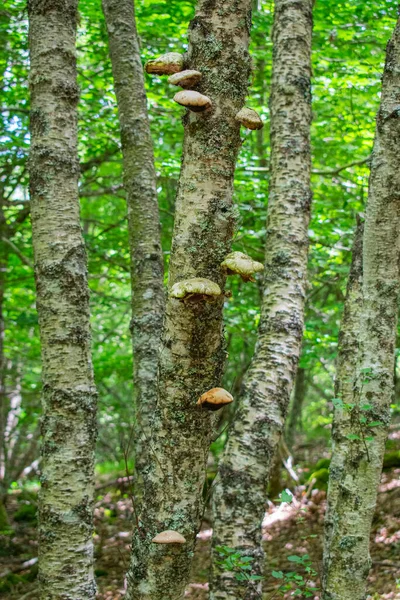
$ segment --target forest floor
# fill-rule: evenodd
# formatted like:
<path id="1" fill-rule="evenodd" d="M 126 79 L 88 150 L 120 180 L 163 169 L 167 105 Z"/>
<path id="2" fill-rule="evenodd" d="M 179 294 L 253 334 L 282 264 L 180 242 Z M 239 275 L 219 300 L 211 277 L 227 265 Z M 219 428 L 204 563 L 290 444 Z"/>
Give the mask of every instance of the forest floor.
<path id="1" fill-rule="evenodd" d="M 293 564 L 287 560 L 287 556 L 308 554 L 316 573 L 320 572 L 322 552 L 323 518 L 327 493 L 320 490 L 305 490 L 300 488 L 292 504 L 271 505 L 266 515 L 263 528 L 267 566 L 267 579 L 265 600 L 278 596 L 276 591 L 281 581 L 270 577 L 271 570 L 286 572 L 293 570 Z M 124 577 L 129 561 L 132 519 L 132 505 L 128 495 L 118 489 L 98 497 L 95 509 L 95 535 L 96 571 L 99 600 L 118 600 L 124 597 Z M 369 578 L 369 599 L 400 599 L 400 469 L 393 469 L 383 474 L 380 487 L 377 511 L 374 518 L 371 542 L 372 567 Z M 13 533 L 0 539 L 0 596 L 7 600 L 37 599 L 36 571 L 36 558 L 37 544 L 34 522 L 20 517 L 35 514 L 28 508 L 32 503 L 16 494 L 12 501 L 15 505 L 18 520 L 11 523 Z M 186 595 L 191 600 L 206 600 L 208 596 L 207 585 L 211 531 L 209 524 L 205 523 L 199 535 L 191 582 Z M 315 587 L 315 600 L 319 598 L 318 594 L 319 576 L 308 584 Z M 284 597 L 290 599 L 291 593 L 287 592 Z"/>

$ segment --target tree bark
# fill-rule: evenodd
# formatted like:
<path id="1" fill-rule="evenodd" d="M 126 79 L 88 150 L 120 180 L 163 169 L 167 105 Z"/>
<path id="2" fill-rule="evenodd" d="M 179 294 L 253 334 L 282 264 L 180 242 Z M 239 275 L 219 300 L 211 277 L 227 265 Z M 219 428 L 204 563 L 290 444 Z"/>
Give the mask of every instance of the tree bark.
<path id="1" fill-rule="evenodd" d="M 211 304 L 204 301 L 184 303 L 170 297 L 167 302 L 165 324 L 160 359 L 160 385 L 151 446 L 153 457 L 146 479 L 140 530 L 135 532 L 131 567 L 128 573 L 127 599 L 176 600 L 183 597 L 188 578 L 195 541 L 203 510 L 202 490 L 205 479 L 207 458 L 212 432 L 212 420 L 209 413 L 196 404 L 199 395 L 219 384 L 225 357 L 222 323 L 223 295 Z M 169 289 L 176 282 L 194 277 L 206 277 L 224 288 L 225 278 L 220 265 L 229 251 L 235 226 L 235 210 L 232 204 L 233 180 L 236 159 L 241 142 L 239 125 L 234 117 L 244 104 L 250 70 L 248 49 L 251 21 L 251 0 L 200 0 L 189 30 L 189 47 L 185 66 L 201 71 L 203 76 L 197 89 L 212 99 L 213 108 L 205 113 L 187 113 L 184 118 L 185 133 L 182 166 L 177 198 L 169 277 Z M 167 529 L 178 531 L 187 539 L 183 545 L 158 545 L 151 541 L 156 534 Z"/>
<path id="2" fill-rule="evenodd" d="M 335 414 L 334 446 L 330 476 L 323 581 L 323 600 L 364 600 L 366 596 L 366 580 L 371 562 L 369 555 L 369 537 L 381 473 L 388 428 L 390 423 L 390 405 L 394 390 L 393 376 L 400 276 L 399 271 L 400 231 L 400 160 L 398 150 L 400 128 L 398 91 L 400 86 L 400 18 L 387 47 L 380 108 L 378 112 L 363 240 L 363 265 L 362 304 L 359 323 L 350 324 L 342 345 L 353 353 L 359 348 L 357 364 L 351 375 L 351 385 L 341 388 L 342 396 Z"/>
<path id="3" fill-rule="evenodd" d="M 291 450 L 295 439 L 296 434 L 301 426 L 302 412 L 306 391 L 306 378 L 305 376 L 306 372 L 304 368 L 299 367 L 297 371 L 294 392 L 293 401 L 288 422 L 286 433 L 286 440 L 288 445 Z"/>
<path id="4" fill-rule="evenodd" d="M 150 459 L 148 442 L 151 434 L 151 422 L 157 399 L 157 383 L 158 357 L 164 310 L 163 265 L 153 148 L 147 111 L 147 104 L 134 9 L 133 0 L 103 0 L 102 5 L 107 27 L 110 53 L 119 116 L 123 157 L 124 183 L 127 200 L 129 237 L 131 265 L 132 313 L 131 325 L 134 363 L 134 391 L 136 418 L 135 437 L 135 469 L 140 489 L 145 467 Z"/>
<path id="5" fill-rule="evenodd" d="M 240 582 L 216 564 L 215 546 L 233 547 L 247 556 L 253 556 L 253 574 L 259 574 L 262 568 L 261 523 L 265 508 L 266 492 L 272 459 L 283 428 L 300 352 L 303 329 L 303 318 L 307 279 L 308 229 L 311 201 L 310 178 L 311 68 L 312 0 L 276 0 L 273 33 L 273 70 L 270 105 L 271 123 L 271 176 L 266 237 L 265 283 L 261 317 L 255 354 L 244 382 L 239 409 L 220 463 L 218 478 L 213 497 L 214 523 L 213 548 L 213 569 L 210 599 L 259 598 L 259 584 Z"/>
<path id="6" fill-rule="evenodd" d="M 336 371 L 334 413 L 332 437 L 333 443 L 333 452 L 330 467 L 330 475 L 328 493 L 328 504 L 325 518 L 324 557 L 324 585 L 327 586 L 327 567 L 332 560 L 337 561 L 345 549 L 334 548 L 333 543 L 336 525 L 336 508 L 341 492 L 342 481 L 335 476 L 346 468 L 353 442 L 349 439 L 348 435 L 360 436 L 360 425 L 359 418 L 355 420 L 349 409 L 354 399 L 354 374 L 357 367 L 359 335 L 361 322 L 362 300 L 363 242 L 364 224 L 359 220 L 352 251 L 352 263 L 349 275 L 344 311 L 340 330 L 337 366 Z M 335 556 L 338 549 L 339 555 Z"/>
<path id="7" fill-rule="evenodd" d="M 96 391 L 93 380 L 90 345 L 89 302 L 86 255 L 79 219 L 77 136 L 77 105 L 79 94 L 76 77 L 76 30 L 78 17 L 76 0 L 55 1 L 29 0 L 29 20 L 31 115 L 30 130 L 31 138 L 30 171 L 31 212 L 37 298 L 42 354 L 43 379 L 42 456 L 41 488 L 39 503 L 39 577 L 42 599 L 94 600 L 96 591 L 93 572 L 92 507 L 94 484 L 94 448 L 96 437 Z"/>

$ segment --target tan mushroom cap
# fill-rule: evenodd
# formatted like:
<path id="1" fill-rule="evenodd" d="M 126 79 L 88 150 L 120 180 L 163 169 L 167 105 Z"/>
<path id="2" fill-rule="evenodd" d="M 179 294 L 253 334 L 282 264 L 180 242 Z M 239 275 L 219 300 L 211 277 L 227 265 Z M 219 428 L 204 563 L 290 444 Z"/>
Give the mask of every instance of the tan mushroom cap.
<path id="1" fill-rule="evenodd" d="M 179 533 L 175 531 L 171 530 L 166 530 L 156 535 L 152 540 L 153 543 L 162 544 L 182 544 L 186 543 L 186 539 Z"/>
<path id="2" fill-rule="evenodd" d="M 185 70 L 178 73 L 171 75 L 168 79 L 168 83 L 187 89 L 189 89 L 194 86 L 200 81 L 202 76 L 201 72 L 194 70 Z"/>
<path id="3" fill-rule="evenodd" d="M 206 110 L 212 106 L 211 100 L 206 96 L 198 92 L 190 90 L 185 90 L 177 93 L 174 97 L 174 101 L 187 108 L 194 112 L 202 112 Z"/>
<path id="4" fill-rule="evenodd" d="M 210 390 L 201 395 L 197 402 L 197 404 L 204 408 L 208 410 L 215 411 L 220 409 L 224 407 L 224 406 L 233 402 L 233 398 L 231 394 L 222 388 L 217 387 Z"/>
<path id="5" fill-rule="evenodd" d="M 249 256 L 241 252 L 236 251 L 227 255 L 225 259 L 220 265 L 226 270 L 228 275 L 239 274 L 244 281 L 253 281 L 255 280 L 251 277 L 256 273 L 264 270 L 264 264 L 254 260 Z"/>
<path id="6" fill-rule="evenodd" d="M 242 125 L 251 130 L 257 130 L 263 128 L 264 124 L 257 112 L 255 110 L 245 107 L 237 113 L 235 119 L 241 123 Z"/>
<path id="7" fill-rule="evenodd" d="M 146 63 L 145 68 L 146 72 L 150 74 L 165 75 L 170 75 L 182 71 L 184 63 L 184 58 L 182 54 L 175 52 L 171 52 L 163 55 L 155 59 L 150 60 Z"/>
<path id="8" fill-rule="evenodd" d="M 217 283 L 205 278 L 194 278 L 185 280 L 175 283 L 172 287 L 170 293 L 171 298 L 183 299 L 188 296 L 196 295 L 215 297 L 222 295 L 221 289 Z"/>

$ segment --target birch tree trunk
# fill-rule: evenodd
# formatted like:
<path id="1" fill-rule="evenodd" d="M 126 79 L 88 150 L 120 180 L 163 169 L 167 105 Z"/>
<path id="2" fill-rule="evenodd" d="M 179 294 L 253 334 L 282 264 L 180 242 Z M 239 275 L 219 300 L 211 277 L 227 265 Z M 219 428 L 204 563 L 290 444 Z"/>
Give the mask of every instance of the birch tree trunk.
<path id="1" fill-rule="evenodd" d="M 312 0 L 276 0 L 273 33 L 273 70 L 270 105 L 271 123 L 271 175 L 266 238 L 265 283 L 261 317 L 255 354 L 244 382 L 239 408 L 220 463 L 218 479 L 213 496 L 214 525 L 213 546 L 213 570 L 210 599 L 259 598 L 259 584 L 240 582 L 216 564 L 216 546 L 233 547 L 247 556 L 253 556 L 253 574 L 259 574 L 262 569 L 261 522 L 265 510 L 266 492 L 271 464 L 284 424 L 301 348 L 304 306 L 307 278 L 308 227 L 311 201 L 310 178 L 311 68 Z"/>
<path id="2" fill-rule="evenodd" d="M 335 385 L 335 404 L 332 434 L 333 446 L 333 452 L 330 467 L 330 474 L 328 494 L 328 504 L 325 519 L 325 549 L 324 556 L 325 566 L 333 559 L 337 561 L 346 548 L 340 549 L 338 557 L 333 546 L 333 541 L 336 524 L 336 506 L 341 493 L 341 480 L 334 476 L 347 468 L 347 458 L 351 456 L 352 441 L 347 436 L 352 435 L 360 436 L 360 425 L 359 418 L 355 420 L 352 415 L 349 408 L 354 400 L 354 373 L 356 372 L 358 355 L 358 337 L 360 332 L 362 304 L 363 237 L 364 225 L 359 222 L 356 233 L 352 253 L 352 263 L 349 275 L 344 311 L 340 329 L 338 355 Z M 328 574 L 325 567 L 324 576 Z"/>
<path id="3" fill-rule="evenodd" d="M 295 440 L 296 434 L 301 427 L 303 405 L 306 393 L 306 369 L 298 367 L 297 371 L 294 390 L 293 401 L 288 422 L 286 433 L 286 440 L 289 448 L 291 449 Z"/>
<path id="4" fill-rule="evenodd" d="M 181 302 L 171 297 L 167 300 L 165 323 L 160 359 L 160 385 L 151 446 L 153 459 L 146 477 L 143 507 L 139 531 L 134 536 L 132 561 L 128 576 L 127 600 L 176 600 L 183 598 L 203 509 L 202 491 L 205 479 L 207 459 L 212 431 L 212 420 L 209 413 L 195 404 L 200 395 L 219 384 L 225 357 L 222 324 L 223 295 L 214 302 Z M 212 109 L 204 113 L 187 113 L 184 118 L 185 133 L 182 166 L 177 198 L 169 277 L 169 289 L 176 282 L 195 277 L 207 278 L 224 288 L 225 278 L 220 265 L 229 250 L 235 226 L 235 211 L 232 203 L 233 179 L 236 160 L 241 141 L 238 123 L 234 117 L 244 104 L 250 69 L 248 50 L 251 21 L 251 0 L 200 0 L 189 30 L 189 47 L 185 62 L 188 68 L 200 70 L 203 76 L 198 90 L 212 99 Z M 165 545 L 152 543 L 152 537 L 164 530 L 175 530 L 186 538 L 186 544 Z"/>
<path id="5" fill-rule="evenodd" d="M 385 445 L 390 419 L 390 405 L 394 390 L 393 376 L 399 292 L 400 212 L 400 159 L 398 149 L 400 130 L 399 106 L 400 70 L 400 18 L 387 48 L 380 108 L 378 112 L 363 240 L 363 272 L 361 313 L 359 322 L 346 323 L 342 342 L 343 352 L 354 354 L 357 345 L 359 349 L 357 365 L 352 374 L 351 387 L 340 383 L 339 389 L 342 393 L 335 416 L 334 445 L 330 474 L 323 581 L 323 600 L 364 600 L 366 596 L 366 581 L 370 565 L 369 538 L 383 462 Z M 341 357 L 340 369 L 346 357 Z M 344 373 L 339 372 L 340 382 Z"/>
<path id="6" fill-rule="evenodd" d="M 124 183 L 127 199 L 131 271 L 132 301 L 132 320 L 131 324 L 134 364 L 134 390 L 136 415 L 135 446 L 135 469 L 140 489 L 143 470 L 149 462 L 149 442 L 151 431 L 151 421 L 157 401 L 157 385 L 158 355 L 162 328 L 164 304 L 163 275 L 163 260 L 152 141 L 148 118 L 144 79 L 132 0 L 103 0 L 102 4 L 108 32 L 109 46 L 120 125 L 123 157 Z"/>
<path id="7" fill-rule="evenodd" d="M 90 350 L 89 295 L 87 277 L 86 254 L 79 221 L 77 137 L 77 105 L 79 94 L 76 78 L 76 59 L 75 40 L 78 14 L 76 0 L 55 1 L 29 0 L 29 20 L 31 113 L 30 194 L 38 312 L 42 348 L 43 390 L 41 489 L 39 507 L 39 577 L 42 599 L 94 600 L 96 591 L 93 572 L 92 509 L 94 482 L 94 448 L 96 436 L 96 390 L 94 385 Z"/>

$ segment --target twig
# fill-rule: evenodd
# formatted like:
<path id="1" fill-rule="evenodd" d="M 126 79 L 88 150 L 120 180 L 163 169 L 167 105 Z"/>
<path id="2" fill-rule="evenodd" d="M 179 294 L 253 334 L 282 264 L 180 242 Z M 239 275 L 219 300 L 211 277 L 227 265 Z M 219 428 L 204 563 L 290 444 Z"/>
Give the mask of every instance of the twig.
<path id="1" fill-rule="evenodd" d="M 0 578 L 4 578 L 13 573 L 16 573 L 29 569 L 37 563 L 38 559 L 39 558 L 36 557 L 24 562 L 16 567 L 10 569 L 4 572 L 0 573 Z"/>
<path id="2" fill-rule="evenodd" d="M 30 259 L 25 256 L 11 240 L 3 236 L 1 239 L 4 243 L 8 245 L 26 266 L 28 266 L 33 269 L 34 267 L 33 263 L 30 260 Z"/>
<path id="3" fill-rule="evenodd" d="M 333 176 L 339 174 L 341 171 L 346 170 L 350 168 L 355 166 L 359 166 L 368 163 L 371 159 L 372 155 L 369 155 L 369 156 L 365 158 L 331 170 L 322 171 L 320 170 L 313 170 L 312 173 L 314 174 L 328 176 Z"/>
<path id="4" fill-rule="evenodd" d="M 371 159 L 371 154 L 369 156 L 363 159 L 356 161 L 350 163 L 333 169 L 327 170 L 318 170 L 316 169 L 312 170 L 312 174 L 316 175 L 329 176 L 333 176 L 338 175 L 341 171 L 346 170 L 355 166 L 360 166 L 368 163 Z M 267 167 L 239 167 L 239 170 L 243 170 L 253 172 L 269 172 L 271 168 Z"/>
<path id="5" fill-rule="evenodd" d="M 396 569 L 400 569 L 400 564 L 389 563 L 382 561 L 372 561 L 372 564 L 386 567 Z"/>
<path id="6" fill-rule="evenodd" d="M 36 590 L 37 592 L 37 588 L 35 585 L 35 588 L 27 593 L 20 597 L 19 598 L 18 600 L 24 600 L 28 598 L 32 595 L 33 592 L 34 594 Z"/>

